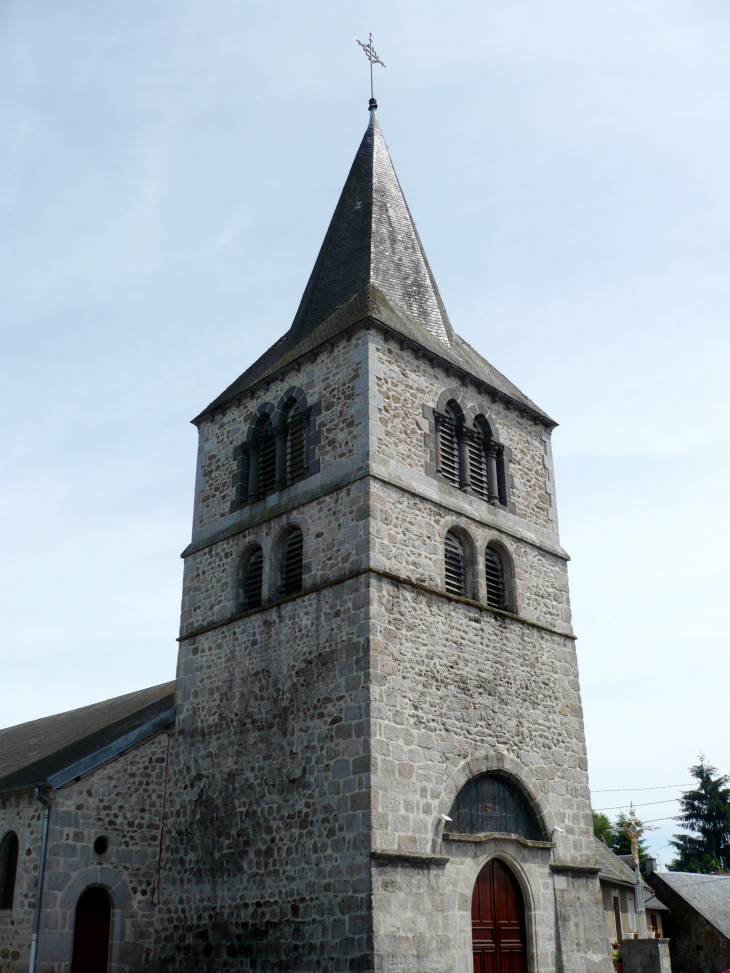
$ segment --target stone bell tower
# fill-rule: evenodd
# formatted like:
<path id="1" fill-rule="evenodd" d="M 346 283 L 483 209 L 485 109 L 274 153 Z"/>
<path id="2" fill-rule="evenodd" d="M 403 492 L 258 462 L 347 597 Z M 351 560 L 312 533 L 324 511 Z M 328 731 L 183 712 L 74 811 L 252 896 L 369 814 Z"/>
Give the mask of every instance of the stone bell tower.
<path id="1" fill-rule="evenodd" d="M 199 455 L 192 538 L 185 559 L 175 726 L 171 747 L 167 822 L 155 951 L 160 970 L 399 971 L 418 973 L 609 971 L 594 851 L 584 735 L 564 551 L 559 543 L 551 453 L 552 420 L 453 331 L 387 151 L 375 106 L 290 330 L 197 417 Z"/>

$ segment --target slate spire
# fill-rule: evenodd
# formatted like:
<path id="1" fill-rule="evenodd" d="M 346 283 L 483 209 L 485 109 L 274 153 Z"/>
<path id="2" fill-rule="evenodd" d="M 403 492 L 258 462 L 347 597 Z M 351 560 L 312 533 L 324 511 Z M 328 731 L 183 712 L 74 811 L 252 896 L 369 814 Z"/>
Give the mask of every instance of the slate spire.
<path id="1" fill-rule="evenodd" d="M 393 167 L 377 118 L 377 105 L 373 100 L 370 109 L 370 122 L 360 145 L 301 301 L 290 332 L 292 338 L 299 340 L 307 335 L 337 309 L 370 284 L 375 285 L 394 306 L 406 312 L 413 322 L 450 349 L 452 344 L 453 332 L 415 226 Z"/>

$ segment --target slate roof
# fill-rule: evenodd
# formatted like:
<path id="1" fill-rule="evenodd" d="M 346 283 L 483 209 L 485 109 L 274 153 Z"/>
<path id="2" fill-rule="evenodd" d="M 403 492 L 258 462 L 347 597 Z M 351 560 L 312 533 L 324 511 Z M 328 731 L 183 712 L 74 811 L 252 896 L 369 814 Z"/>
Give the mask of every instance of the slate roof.
<path id="1" fill-rule="evenodd" d="M 453 331 L 379 127 L 375 111 L 371 112 L 369 125 L 358 150 L 290 330 L 205 409 L 194 422 L 328 340 L 369 317 L 424 348 L 429 353 L 465 371 L 553 425 L 554 421 Z"/>
<path id="2" fill-rule="evenodd" d="M 666 885 L 716 928 L 721 934 L 730 939 L 730 875 L 714 875 L 674 872 L 656 873 L 652 881 L 656 880 L 656 890 L 661 896 L 661 882 Z"/>
<path id="3" fill-rule="evenodd" d="M 175 685 L 174 681 L 91 705 L 0 730 L 0 792 L 20 791 L 46 784 L 56 776 L 64 777 L 64 770 L 72 772 L 82 763 L 90 768 L 123 751 L 125 741 L 132 745 L 171 722 Z"/>
<path id="4" fill-rule="evenodd" d="M 633 869 L 622 860 L 623 856 L 618 856 L 601 841 L 596 837 L 595 841 L 597 862 L 600 868 L 599 879 L 611 883 L 634 888 L 634 881 L 635 875 Z M 645 908 L 660 911 L 668 911 L 666 906 L 657 898 L 651 886 L 644 880 L 644 900 Z"/>

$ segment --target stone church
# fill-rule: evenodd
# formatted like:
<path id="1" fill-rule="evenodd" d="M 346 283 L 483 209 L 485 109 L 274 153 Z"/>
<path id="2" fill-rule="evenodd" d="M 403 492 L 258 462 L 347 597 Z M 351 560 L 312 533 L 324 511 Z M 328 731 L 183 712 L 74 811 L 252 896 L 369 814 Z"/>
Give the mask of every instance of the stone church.
<path id="1" fill-rule="evenodd" d="M 177 675 L 174 682 L 0 731 L 0 973 L 184 973 L 190 971 L 441 973 L 595 973 L 611 972 L 595 855 L 576 652 L 569 605 L 566 551 L 560 546 L 551 447 L 554 421 L 453 331 L 393 167 L 371 102 L 368 124 L 290 330 L 193 420 L 199 435 L 192 538 L 186 549 Z"/>

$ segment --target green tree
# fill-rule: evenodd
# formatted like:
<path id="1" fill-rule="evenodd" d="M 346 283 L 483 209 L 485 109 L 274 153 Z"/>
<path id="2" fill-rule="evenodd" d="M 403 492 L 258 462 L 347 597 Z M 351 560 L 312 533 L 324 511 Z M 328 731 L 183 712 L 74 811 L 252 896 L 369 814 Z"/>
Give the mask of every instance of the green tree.
<path id="1" fill-rule="evenodd" d="M 595 836 L 610 848 L 613 849 L 614 844 L 616 837 L 613 824 L 605 813 L 593 811 L 593 827 Z"/>
<path id="2" fill-rule="evenodd" d="M 684 792 L 680 800 L 681 809 L 677 819 L 690 834 L 676 834 L 670 843 L 677 849 L 678 857 L 667 866 L 670 870 L 701 873 L 711 873 L 718 870 L 730 870 L 730 789 L 726 786 L 730 780 L 727 775 L 718 775 L 716 768 L 706 762 L 704 755 L 700 754 L 698 764 L 690 768 L 690 772 L 697 782 L 697 787 Z"/>

